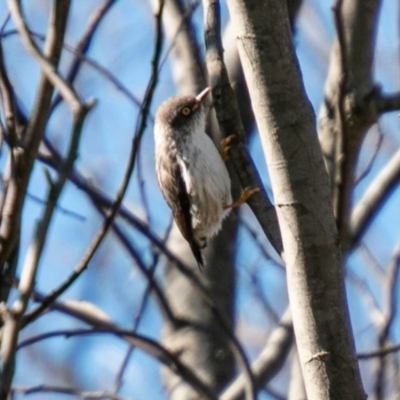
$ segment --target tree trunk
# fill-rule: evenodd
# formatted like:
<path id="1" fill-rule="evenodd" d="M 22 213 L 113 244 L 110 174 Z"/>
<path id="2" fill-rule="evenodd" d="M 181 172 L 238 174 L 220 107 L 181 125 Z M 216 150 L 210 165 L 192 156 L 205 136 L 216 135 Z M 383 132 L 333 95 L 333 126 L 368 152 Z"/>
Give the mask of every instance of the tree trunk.
<path id="1" fill-rule="evenodd" d="M 284 246 L 289 296 L 293 317 L 294 328 L 308 399 L 365 399 L 357 363 L 346 302 L 341 254 L 332 207 L 329 183 L 317 137 L 314 114 L 305 93 L 292 41 L 286 4 L 277 0 L 228 0 L 228 7 L 236 29 L 239 51 L 269 171 Z"/>

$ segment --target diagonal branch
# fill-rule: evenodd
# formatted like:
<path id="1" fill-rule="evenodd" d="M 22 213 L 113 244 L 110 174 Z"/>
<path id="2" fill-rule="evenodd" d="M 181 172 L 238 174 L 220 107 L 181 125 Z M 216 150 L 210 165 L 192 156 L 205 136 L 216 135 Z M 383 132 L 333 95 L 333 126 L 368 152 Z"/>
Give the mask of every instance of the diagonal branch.
<path id="1" fill-rule="evenodd" d="M 140 116 L 138 120 L 137 128 L 134 137 L 131 151 L 121 184 L 114 201 L 107 213 L 102 226 L 92 241 L 76 269 L 78 271 L 84 271 L 108 232 L 116 215 L 124 197 L 134 170 L 137 156 L 140 146 L 141 140 L 147 125 L 147 120 L 150 108 L 157 82 L 159 70 L 159 65 L 161 54 L 163 38 L 161 22 L 161 18 L 164 4 L 164 0 L 160 0 L 160 4 L 158 12 L 155 16 L 156 22 L 156 38 L 152 63 L 152 67 L 151 76 L 147 87 L 146 92 L 141 108 Z"/>
<path id="2" fill-rule="evenodd" d="M 88 26 L 85 33 L 79 42 L 74 51 L 76 56 L 71 65 L 68 73 L 66 77 L 66 81 L 72 84 L 77 76 L 79 72 L 82 65 L 83 58 L 88 51 L 90 47 L 93 40 L 94 35 L 98 28 L 100 24 L 111 8 L 116 2 L 116 0 L 107 0 L 101 5 L 100 5 L 91 18 Z M 52 106 L 52 110 L 54 110 L 60 102 L 62 98 L 60 95 L 57 95 L 54 100 Z"/>
<path id="3" fill-rule="evenodd" d="M 20 2 L 16 0 L 9 0 L 9 6 L 10 12 L 24 40 L 41 67 L 42 74 L 35 103 L 24 139 L 24 147 L 11 148 L 11 161 L 13 172 L 7 191 L 2 214 L 0 233 L 2 240 L 0 244 L 0 264 L 2 265 L 9 260 L 10 255 L 15 253 L 19 235 L 20 216 L 33 165 L 46 124 L 53 92 L 53 82 L 69 99 L 73 99 L 70 105 L 74 115 L 80 120 L 81 105 L 74 91 L 67 87 L 61 77 L 57 74 L 56 69 L 61 52 L 70 4 L 69 0 L 55 2 L 50 18 L 46 44 L 43 56 L 36 47 L 30 47 L 29 42 L 33 43 L 23 18 Z M 1 349 L 2 362 L 0 399 L 5 400 L 8 396 L 15 366 L 15 353 L 21 318 L 27 304 L 29 294 L 35 277 L 36 266 L 33 262 L 26 270 L 26 279 L 19 298 L 14 304 L 12 312 L 7 313 L 3 330 Z M 81 126 L 76 130 L 80 132 Z M 49 81 L 48 76 L 52 77 Z"/>
<path id="4" fill-rule="evenodd" d="M 276 329 L 271 334 L 265 347 L 255 361 L 251 365 L 253 375 L 256 388 L 260 389 L 266 385 L 279 371 L 286 360 L 293 343 L 294 336 L 293 333 L 292 320 L 290 310 L 287 310 L 282 317 Z M 238 400 L 244 398 L 246 381 L 246 375 L 242 374 L 237 377 L 221 395 L 220 400 Z"/>
<path id="5" fill-rule="evenodd" d="M 72 316 L 94 327 L 94 329 L 87 330 L 67 331 L 64 332 L 59 330 L 28 339 L 20 343 L 18 348 L 30 345 L 36 342 L 47 338 L 66 335 L 68 337 L 76 335 L 90 335 L 98 333 L 107 333 L 119 336 L 132 345 L 138 347 L 154 358 L 170 368 L 179 375 L 201 394 L 208 399 L 216 399 L 216 396 L 209 390 L 207 386 L 198 379 L 196 375 L 183 364 L 172 354 L 157 342 L 153 340 L 137 334 L 129 330 L 122 329 L 109 319 L 108 316 L 94 306 L 83 302 L 71 302 L 54 303 L 52 308 Z M 40 301 L 43 297 L 35 292 L 36 301 Z"/>
<path id="6" fill-rule="evenodd" d="M 351 245 L 353 247 L 358 243 L 370 225 L 377 214 L 377 210 L 382 207 L 389 197 L 400 181 L 400 150 L 398 150 L 370 185 L 365 193 L 352 212 L 349 226 Z"/>
<path id="7" fill-rule="evenodd" d="M 204 11 L 204 23 L 206 50 L 206 60 L 210 83 L 213 89 L 213 98 L 219 124 L 223 136 L 235 135 L 236 139 L 233 143 L 230 153 L 230 158 L 233 162 L 236 172 L 243 187 L 258 187 L 262 190 L 248 200 L 248 204 L 256 216 L 265 234 L 278 254 L 282 255 L 283 248 L 275 209 L 263 188 L 262 180 L 249 154 L 245 144 L 245 132 L 240 118 L 240 114 L 234 94 L 223 59 L 223 51 L 220 33 L 219 2 L 209 0 L 203 1 Z"/>

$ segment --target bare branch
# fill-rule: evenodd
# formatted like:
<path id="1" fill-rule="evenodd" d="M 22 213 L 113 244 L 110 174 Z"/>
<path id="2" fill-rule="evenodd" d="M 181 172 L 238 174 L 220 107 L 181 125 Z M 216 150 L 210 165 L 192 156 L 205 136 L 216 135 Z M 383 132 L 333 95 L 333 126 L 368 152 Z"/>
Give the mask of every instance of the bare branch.
<path id="1" fill-rule="evenodd" d="M 395 345 L 391 346 L 381 349 L 373 350 L 373 351 L 358 353 L 356 357 L 360 360 L 368 360 L 372 358 L 381 357 L 383 357 L 389 354 L 399 352 L 400 350 L 400 344 Z"/>
<path id="2" fill-rule="evenodd" d="M 349 169 L 353 168 L 352 164 L 354 160 L 350 158 L 348 146 L 349 141 L 347 139 L 349 135 L 346 122 L 345 98 L 348 81 L 348 65 L 346 45 L 345 31 L 342 18 L 342 10 L 343 0 L 337 0 L 333 8 L 339 51 L 339 79 L 337 91 L 336 110 L 336 137 L 335 160 L 335 174 L 332 178 L 335 182 L 335 189 L 333 193 L 333 207 L 338 225 L 339 235 L 342 235 L 345 228 L 343 223 L 347 220 L 348 204 L 350 193 L 352 186 L 352 180 L 348 178 L 349 173 Z"/>
<path id="3" fill-rule="evenodd" d="M 142 105 L 140 115 L 129 158 L 121 184 L 115 199 L 107 213 L 102 226 L 92 241 L 89 247 L 67 283 L 68 286 L 64 285 L 63 291 L 73 283 L 81 273 L 85 270 L 110 228 L 124 197 L 134 170 L 136 160 L 140 145 L 141 140 L 145 130 L 150 107 L 157 82 L 158 71 L 161 54 L 163 38 L 161 23 L 161 18 L 164 4 L 164 0 L 160 0 L 160 5 L 158 13 L 156 15 L 156 40 L 154 50 L 152 65 L 152 71 L 150 79 Z"/>
<path id="4" fill-rule="evenodd" d="M 253 375 L 255 387 L 259 389 L 265 386 L 276 374 L 281 368 L 286 359 L 289 352 L 292 346 L 294 337 L 293 333 L 291 313 L 288 309 L 281 319 L 276 329 L 271 334 L 265 347 L 262 351 L 257 359 L 252 363 L 251 367 Z M 236 400 L 244 398 L 247 377 L 243 374 L 239 375 L 222 394 L 220 400 Z"/>
<path id="5" fill-rule="evenodd" d="M 400 96 L 399 92 L 394 94 L 383 94 L 377 95 L 377 99 L 376 100 L 378 112 L 380 113 L 396 111 L 400 110 Z"/>
<path id="6" fill-rule="evenodd" d="M 243 349 L 235 336 L 231 331 L 230 326 L 226 323 L 223 315 L 216 306 L 212 298 L 209 293 L 207 286 L 200 282 L 196 274 L 176 257 L 155 234 L 137 218 L 125 208 L 122 206 L 119 210 L 121 216 L 129 221 L 137 230 L 143 234 L 172 261 L 174 265 L 193 285 L 200 293 L 221 327 L 226 338 L 231 344 L 238 360 L 244 368 L 245 356 Z M 72 175 L 71 180 L 80 188 L 86 192 L 94 203 L 99 203 L 105 208 L 109 207 L 112 203 L 110 199 L 86 180 L 79 174 L 75 171 Z M 77 272 L 82 273 L 79 264 L 70 278 L 72 282 L 78 277 Z M 59 294 L 55 292 L 48 298 L 52 302 Z M 44 157 L 43 160 L 50 164 L 49 165 L 54 166 L 54 160 L 50 163 L 49 157 Z M 71 284 L 66 280 L 63 290 Z"/>
<path id="7" fill-rule="evenodd" d="M 351 245 L 355 246 L 360 240 L 377 214 L 377 210 L 387 201 L 394 189 L 398 184 L 400 180 L 400 150 L 398 150 L 391 159 L 381 171 L 369 187 L 362 198 L 355 207 L 351 215 L 349 227 L 351 241 Z"/>
<path id="8" fill-rule="evenodd" d="M 11 392 L 16 393 L 22 393 L 24 396 L 33 394 L 42 393 L 49 393 L 68 394 L 77 396 L 81 399 L 86 400 L 128 400 L 127 397 L 118 396 L 104 391 L 96 391 L 94 392 L 84 391 L 77 388 L 59 386 L 51 385 L 41 385 L 29 387 L 23 387 L 18 385 L 11 388 Z"/>
<path id="9" fill-rule="evenodd" d="M 66 77 L 66 81 L 72 84 L 77 76 L 80 70 L 83 61 L 83 57 L 89 49 L 91 44 L 93 40 L 94 35 L 100 24 L 111 8 L 115 4 L 116 0 L 107 0 L 101 5 L 100 5 L 91 18 L 85 33 L 81 39 L 76 47 L 75 51 L 76 57 L 72 64 Z M 62 98 L 58 94 L 54 100 L 52 106 L 52 110 L 54 110 L 60 102 Z"/>
<path id="10" fill-rule="evenodd" d="M 335 212 L 338 223 L 339 232 L 344 253 L 350 248 L 348 226 L 351 195 L 354 183 L 354 171 L 360 148 L 366 133 L 372 124 L 376 122 L 378 116 L 375 99 L 377 94 L 377 90 L 372 79 L 372 72 L 377 20 L 381 0 L 375 0 L 367 3 L 361 0 L 337 0 L 334 9 L 334 13 L 337 35 L 333 46 L 325 92 L 325 101 L 320 113 L 321 131 L 321 142 L 331 178 Z"/>
<path id="11" fill-rule="evenodd" d="M 389 335 L 392 326 L 397 313 L 397 295 L 396 290 L 398 286 L 398 281 L 400 270 L 400 240 L 397 241 L 386 276 L 386 281 L 382 291 L 383 295 L 383 311 L 384 317 L 383 322 L 380 327 L 378 339 L 378 344 L 381 349 L 385 349 L 390 342 Z M 386 355 L 386 354 L 379 357 L 378 361 L 376 377 L 374 385 L 374 394 L 376 399 L 385 399 L 385 377 L 388 371 L 388 361 Z"/>
<path id="12" fill-rule="evenodd" d="M 219 15 L 219 1 L 203 1 L 204 13 L 204 24 L 206 48 L 206 61 L 210 82 L 213 89 L 213 98 L 219 124 L 222 133 L 224 137 L 235 135 L 235 140 L 230 151 L 230 158 L 233 162 L 236 172 L 243 187 L 258 187 L 262 190 L 248 200 L 248 204 L 256 216 L 264 232 L 274 248 L 281 256 L 283 250 L 277 218 L 275 209 L 263 188 L 262 181 L 249 154 L 245 144 L 245 132 L 240 118 L 240 114 L 223 59 Z"/>
<path id="13" fill-rule="evenodd" d="M 360 175 L 356 177 L 354 181 L 354 185 L 358 184 L 368 175 L 372 168 L 382 145 L 384 137 L 378 123 L 377 128 L 378 138 L 377 142 L 374 147 L 373 151 L 364 169 L 360 174 Z"/>
<path id="14" fill-rule="evenodd" d="M 99 319 L 95 320 L 91 318 L 91 322 L 95 322 L 96 326 L 94 329 L 64 330 L 59 330 L 42 334 L 31 338 L 21 342 L 18 347 L 20 349 L 46 339 L 62 336 L 69 337 L 98 334 L 111 334 L 122 338 L 130 343 L 134 346 L 138 347 L 163 364 L 172 369 L 191 385 L 199 393 L 206 396 L 207 399 L 217 399 L 217 397 L 197 378 L 195 374 L 191 371 L 173 355 L 155 341 L 127 330 L 120 329 L 119 327 L 110 321 L 106 321 Z M 80 312 L 79 306 L 76 303 L 73 308 L 69 307 L 67 302 L 57 307 L 60 309 L 74 315 L 76 317 L 87 322 L 85 318 L 85 311 Z"/>
<path id="15" fill-rule="evenodd" d="M 44 57 L 33 40 L 23 17 L 20 2 L 19 0 L 8 0 L 10 12 L 27 50 L 37 62 L 45 76 L 60 93 L 63 98 L 69 105 L 73 113 L 77 109 L 81 108 L 81 102 L 78 96 L 71 86 L 57 73 L 56 68 L 52 62 L 48 61 L 48 57 Z M 59 36 L 59 27 L 50 26 L 48 34 L 49 40 L 47 43 L 48 51 L 44 50 L 47 55 L 52 46 L 53 40 L 51 40 L 52 36 Z M 62 7 L 63 11 L 68 10 L 69 4 L 66 4 Z"/>
<path id="16" fill-rule="evenodd" d="M 201 68 L 200 50 L 194 34 L 193 26 L 190 22 L 190 18 L 194 10 L 198 6 L 198 1 L 193 2 L 185 11 L 182 0 L 168 0 L 166 2 L 163 17 L 163 24 L 166 36 L 170 45 L 166 53 L 167 56 L 171 51 L 172 73 L 174 77 L 174 81 L 180 93 L 195 95 L 205 88 L 204 72 Z M 154 10 L 157 4 L 157 0 L 150 1 Z"/>
<path id="17" fill-rule="evenodd" d="M 56 67 L 60 56 L 70 4 L 69 0 L 55 2 L 49 23 L 48 34 L 43 55 L 35 48 L 30 48 L 41 62 L 42 74 L 37 97 L 29 124 L 24 139 L 26 148 L 17 147 L 11 149 L 11 157 L 14 173 L 8 187 L 2 214 L 0 233 L 3 240 L 0 244 L 0 266 L 4 264 L 15 251 L 18 241 L 20 221 L 20 215 L 31 172 L 38 148 L 47 120 L 53 88 L 47 77 L 48 73 L 55 78 L 55 82 L 70 96 L 76 99 L 76 95 L 70 88 L 66 88 L 62 79 L 56 72 Z M 0 386 L 1 388 L 0 399 L 7 399 L 15 367 L 15 352 L 22 314 L 25 310 L 35 273 L 35 268 L 26 269 L 27 277 L 23 286 L 20 299 L 15 302 L 12 313 L 6 315 L 1 348 L 1 357 L 3 362 Z M 28 44 L 32 41 L 22 16 L 19 0 L 9 0 L 10 11 L 20 31 L 21 35 Z M 73 107 L 74 112 L 80 112 L 81 106 L 79 100 Z"/>
<path id="18" fill-rule="evenodd" d="M 64 43 L 63 48 L 68 52 L 74 54 L 76 58 L 87 64 L 115 86 L 125 97 L 138 107 L 141 107 L 141 102 L 121 81 L 109 70 L 100 64 L 95 60 L 83 54 L 77 52 L 75 48 Z M 45 37 L 38 33 L 34 32 L 30 30 L 31 36 L 39 39 L 44 41 Z M 3 38 L 19 33 L 15 30 L 10 30 L 1 35 Z"/>
<path id="19" fill-rule="evenodd" d="M 2 39 L 0 37 L 0 91 L 3 104 L 4 113 L 7 129 L 7 134 L 9 138 L 10 143 L 12 146 L 16 145 L 17 141 L 15 107 L 15 98 L 13 89 L 7 73 L 4 60 L 4 56 L 2 43 Z"/>

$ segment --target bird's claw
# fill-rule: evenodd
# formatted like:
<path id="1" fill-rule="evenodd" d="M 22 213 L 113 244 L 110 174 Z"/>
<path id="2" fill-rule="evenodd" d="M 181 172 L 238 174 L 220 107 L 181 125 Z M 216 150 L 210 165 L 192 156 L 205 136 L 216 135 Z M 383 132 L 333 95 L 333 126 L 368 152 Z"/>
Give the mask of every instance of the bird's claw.
<path id="1" fill-rule="evenodd" d="M 241 196 L 235 201 L 231 204 L 224 207 L 226 209 L 232 209 L 238 207 L 248 201 L 249 198 L 260 191 L 260 188 L 254 188 L 246 187 L 242 192 Z"/>
<path id="2" fill-rule="evenodd" d="M 228 160 L 229 158 L 229 152 L 231 148 L 232 141 L 235 139 L 236 139 L 236 135 L 230 135 L 222 140 L 221 143 L 221 156 L 224 162 Z"/>

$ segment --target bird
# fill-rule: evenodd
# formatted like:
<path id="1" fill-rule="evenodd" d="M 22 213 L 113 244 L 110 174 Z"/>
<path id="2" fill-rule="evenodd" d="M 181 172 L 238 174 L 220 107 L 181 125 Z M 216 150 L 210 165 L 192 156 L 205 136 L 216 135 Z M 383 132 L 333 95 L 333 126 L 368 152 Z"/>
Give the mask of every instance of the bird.
<path id="1" fill-rule="evenodd" d="M 245 189 L 240 199 L 232 203 L 230 178 L 224 160 L 230 147 L 230 140 L 225 140 L 222 155 L 207 134 L 205 128 L 205 113 L 203 103 L 212 88 L 208 87 L 196 96 L 176 96 L 165 101 L 156 112 L 154 128 L 156 177 L 162 194 L 173 215 L 175 221 L 181 233 L 188 243 L 201 272 L 206 264 L 202 251 L 207 245 L 208 240 L 219 232 L 223 221 L 229 214 L 231 209 L 245 202 L 257 189 Z"/>

